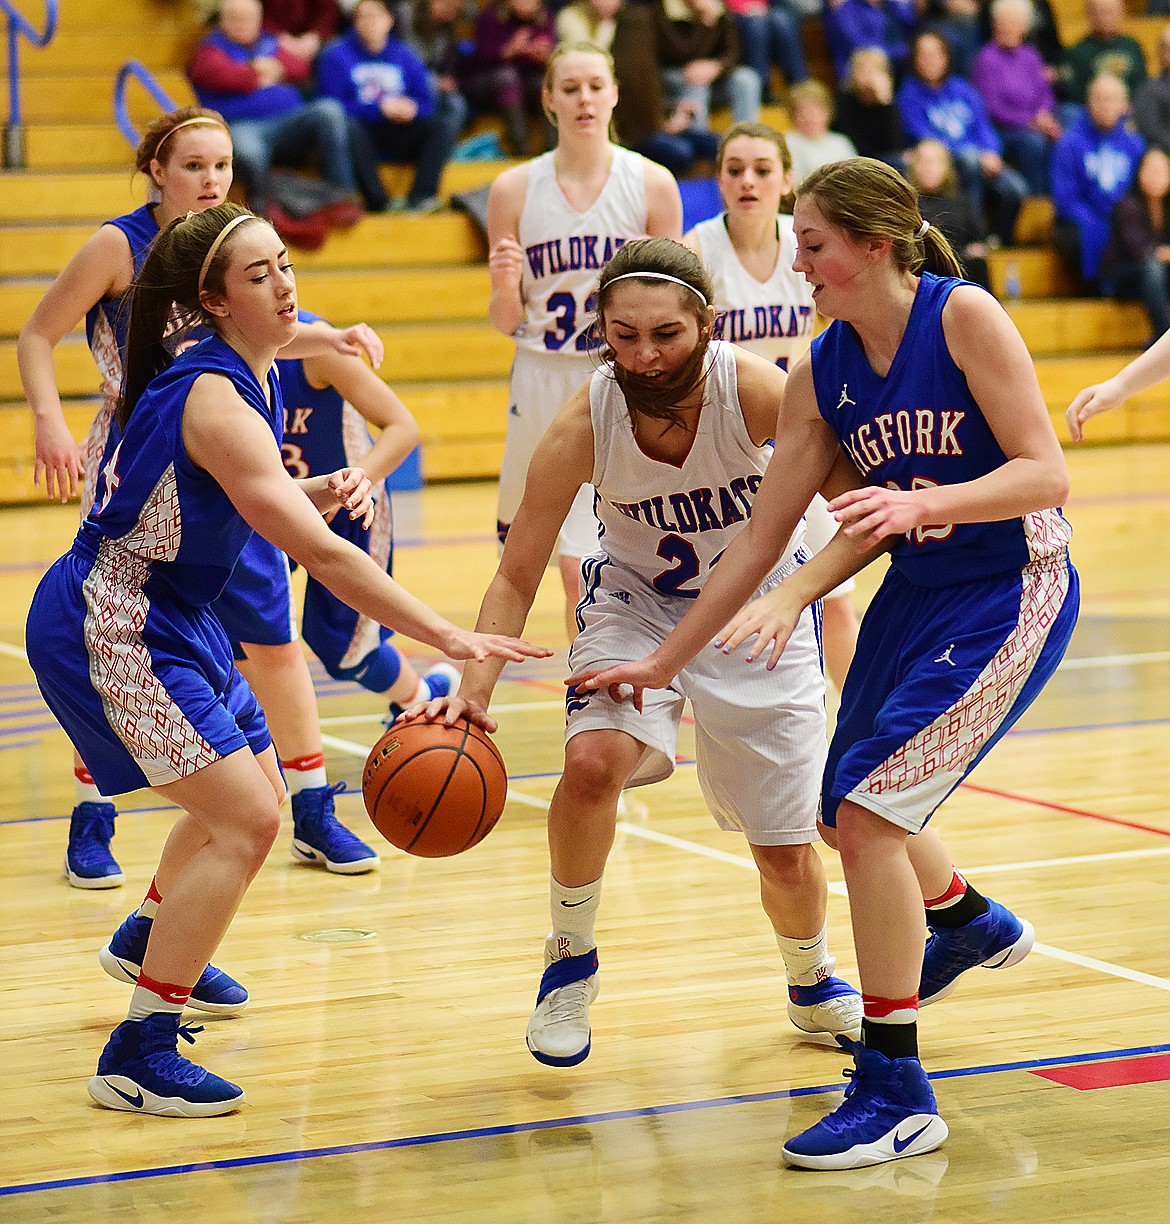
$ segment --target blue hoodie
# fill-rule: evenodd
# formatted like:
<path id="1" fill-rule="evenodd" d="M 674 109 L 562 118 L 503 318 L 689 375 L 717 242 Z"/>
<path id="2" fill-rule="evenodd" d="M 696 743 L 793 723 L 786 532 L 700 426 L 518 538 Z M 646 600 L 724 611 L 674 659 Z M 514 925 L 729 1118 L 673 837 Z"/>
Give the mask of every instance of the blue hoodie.
<path id="1" fill-rule="evenodd" d="M 1099 130 L 1085 113 L 1064 132 L 1054 147 L 1051 170 L 1052 195 L 1057 218 L 1075 223 L 1080 231 L 1083 275 L 1090 281 L 1096 277 L 1109 232 L 1111 214 L 1115 204 L 1131 185 L 1146 147 L 1143 138 L 1128 128 L 1126 118 L 1108 131 Z"/>
<path id="2" fill-rule="evenodd" d="M 428 71 L 416 52 L 391 34 L 380 54 L 371 54 L 353 30 L 331 43 L 321 53 L 316 65 L 318 90 L 321 95 L 338 100 L 350 115 L 372 125 L 386 122 L 380 105 L 383 98 L 409 97 L 418 105 L 417 118 L 425 118 L 434 113 L 435 107 Z"/>
<path id="3" fill-rule="evenodd" d="M 981 96 L 967 80 L 951 74 L 937 87 L 931 87 L 916 77 L 907 77 L 897 92 L 897 103 L 906 131 L 914 140 L 933 139 L 940 141 L 953 153 L 974 149 L 999 153 L 1003 150 L 1001 141 L 992 124 Z"/>

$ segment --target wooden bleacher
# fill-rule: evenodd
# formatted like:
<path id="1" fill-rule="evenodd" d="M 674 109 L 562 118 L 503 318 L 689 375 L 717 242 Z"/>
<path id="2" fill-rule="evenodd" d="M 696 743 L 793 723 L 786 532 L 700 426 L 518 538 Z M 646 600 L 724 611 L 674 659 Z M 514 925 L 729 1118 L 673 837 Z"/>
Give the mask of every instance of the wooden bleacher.
<path id="1" fill-rule="evenodd" d="M 146 183 L 130 174 L 130 151 L 112 121 L 112 81 L 117 66 L 130 57 L 142 60 L 178 102 L 192 101 L 181 67 L 200 32 L 188 8 L 161 0 L 124 0 L 112 16 L 105 0 L 68 0 L 55 41 L 41 52 L 21 47 L 28 170 L 0 172 L 0 502 L 32 500 L 33 429 L 17 375 L 14 338 L 48 284 L 100 222 L 144 201 Z M 364 320 L 378 328 L 388 351 L 382 373 L 417 416 L 423 433 L 424 473 L 431 480 L 495 476 L 502 455 L 507 373 L 513 346 L 486 323 L 488 283 L 483 242 L 468 218 L 450 210 L 428 217 L 370 216 L 314 253 L 294 252 L 302 305 L 340 324 Z M 1018 270 L 1023 296 L 1007 306 L 1030 345 L 1053 417 L 1058 419 L 1077 388 L 1111 373 L 1132 356 L 1146 333 L 1141 308 L 1081 297 L 1048 244 L 1051 206 L 1032 200 L 1021 217 L 1016 246 L 991 254 L 992 282 L 1002 294 L 1009 264 Z M 57 349 L 57 371 L 71 429 L 82 437 L 95 410 L 96 373 L 80 328 Z M 1170 437 L 1170 392 L 1155 388 L 1094 428 L 1094 441 Z M 442 182 L 444 195 L 486 184 L 502 167 L 496 163 L 454 163 Z M 1055 0 L 1065 40 L 1084 28 L 1080 0 Z M 153 104 L 131 85 L 131 113 L 141 127 L 157 113 Z M 1162 21 L 1138 17 L 1131 24 L 1150 48 Z M 387 172 L 397 191 L 402 192 L 408 172 L 396 168 Z"/>

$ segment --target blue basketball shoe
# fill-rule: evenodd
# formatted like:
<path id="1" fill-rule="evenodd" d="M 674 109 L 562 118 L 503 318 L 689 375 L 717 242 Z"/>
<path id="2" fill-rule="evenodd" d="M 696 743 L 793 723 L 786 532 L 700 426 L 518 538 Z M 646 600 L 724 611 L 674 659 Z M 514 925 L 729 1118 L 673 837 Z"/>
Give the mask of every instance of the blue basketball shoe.
<path id="1" fill-rule="evenodd" d="M 176 1050 L 179 1036 L 191 1043 L 202 1027 L 181 1027 L 177 1013 L 155 1013 L 142 1020 L 126 1020 L 113 1031 L 100 1057 L 96 1075 L 89 1080 L 88 1091 L 93 1100 L 110 1109 L 177 1117 L 209 1117 L 231 1112 L 244 1103 L 244 1090 L 183 1058 Z"/>
<path id="2" fill-rule="evenodd" d="M 836 1044 L 844 1037 L 857 1042 L 860 1038 L 863 1006 L 861 994 L 845 980 L 835 976 L 831 976 L 812 986 L 788 985 L 787 1013 L 794 1026 L 811 1039 Z"/>
<path id="3" fill-rule="evenodd" d="M 562 959 L 553 959 L 551 935 L 546 946 L 546 967 L 539 986 L 537 1004 L 526 1031 L 526 1043 L 534 1058 L 546 1065 L 564 1067 L 577 1065 L 586 1059 L 591 1049 L 591 1030 L 589 1020 L 589 1008 L 599 991 L 598 956 L 595 948 L 584 954 Z"/>
<path id="4" fill-rule="evenodd" d="M 99 961 L 107 974 L 119 981 L 137 984 L 152 925 L 152 919 L 132 913 L 115 932 L 108 945 L 99 952 Z M 192 991 L 188 1005 L 195 1009 L 222 1015 L 232 1015 L 244 1009 L 250 997 L 246 988 L 223 971 L 209 964 L 204 970 Z"/>
<path id="5" fill-rule="evenodd" d="M 929 935 L 925 948 L 919 995 L 920 1007 L 944 998 L 954 990 L 961 973 L 980 965 L 992 969 L 1014 966 L 1027 956 L 1034 944 L 1034 928 L 1027 920 L 1021 919 L 993 900 L 989 899 L 987 912 L 961 927 L 953 928 L 932 925 L 927 915 Z"/>
<path id="6" fill-rule="evenodd" d="M 788 1164 L 808 1169 L 833 1170 L 858 1168 L 933 1151 L 947 1139 L 948 1127 L 939 1115 L 934 1094 L 920 1062 L 914 1058 L 889 1059 L 879 1052 L 849 1041 L 856 1067 L 845 1072 L 850 1081 L 843 1103 L 814 1126 L 784 1143 L 781 1154 Z"/>
<path id="7" fill-rule="evenodd" d="M 76 804 L 71 815 L 68 844 L 64 865 L 65 876 L 73 887 L 85 889 L 101 889 L 117 887 L 124 883 L 125 877 L 110 850 L 117 810 L 111 802 L 86 802 Z"/>
<path id="8" fill-rule="evenodd" d="M 331 872 L 343 874 L 360 874 L 373 870 L 380 862 L 378 854 L 341 824 L 335 816 L 334 796 L 345 788 L 343 783 L 303 790 L 291 797 L 294 826 L 292 853 L 293 860 L 304 863 L 322 863 Z"/>
<path id="9" fill-rule="evenodd" d="M 429 696 L 424 701 L 447 696 L 459 685 L 461 674 L 452 664 L 440 663 L 430 670 L 421 678 L 429 691 Z M 386 715 L 381 723 L 388 730 L 407 707 L 395 702 L 391 701 Z"/>

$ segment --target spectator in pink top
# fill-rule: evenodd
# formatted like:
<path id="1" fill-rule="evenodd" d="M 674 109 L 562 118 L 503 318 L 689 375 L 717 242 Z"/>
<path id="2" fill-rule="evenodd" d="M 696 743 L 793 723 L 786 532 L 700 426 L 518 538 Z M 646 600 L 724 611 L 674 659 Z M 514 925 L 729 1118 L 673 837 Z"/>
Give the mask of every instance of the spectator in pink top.
<path id="1" fill-rule="evenodd" d="M 476 18 L 474 28 L 474 49 L 465 67 L 464 94 L 477 110 L 499 111 L 503 118 L 507 140 L 515 156 L 526 157 L 530 155 L 529 117 L 539 117 L 545 124 L 547 146 L 548 125 L 542 111 L 541 96 L 545 68 L 556 41 L 553 19 L 542 0 L 498 0 L 485 4 Z"/>
<path id="2" fill-rule="evenodd" d="M 1031 0 L 995 0 L 991 8 L 992 39 L 973 57 L 971 79 L 985 103 L 991 119 L 1003 143 L 1004 159 L 1022 173 L 1033 196 L 1048 193 L 1052 148 L 1062 129 L 1055 115 L 1055 97 L 1039 52 L 1025 41 L 1035 19 Z"/>

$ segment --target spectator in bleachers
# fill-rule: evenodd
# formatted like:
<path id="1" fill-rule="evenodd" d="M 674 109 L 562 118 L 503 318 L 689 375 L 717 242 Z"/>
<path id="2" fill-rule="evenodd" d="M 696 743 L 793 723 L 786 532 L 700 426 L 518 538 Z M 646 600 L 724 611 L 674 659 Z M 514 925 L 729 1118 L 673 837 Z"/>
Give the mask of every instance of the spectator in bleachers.
<path id="1" fill-rule="evenodd" d="M 919 28 L 941 33 L 950 47 L 952 69 L 961 76 L 969 75 L 970 64 L 982 40 L 980 31 L 981 7 L 979 0 L 926 0 L 920 19 Z"/>
<path id="2" fill-rule="evenodd" d="M 975 55 L 970 78 L 985 102 L 990 117 L 1002 141 L 1005 160 L 1022 172 L 1032 195 L 1048 194 L 1052 145 L 1062 132 L 1055 114 L 1056 100 L 1039 51 L 1024 42 L 1034 16 L 1031 0 L 995 0 L 991 7 L 993 39 Z"/>
<path id="3" fill-rule="evenodd" d="M 1033 23 L 1025 38 L 1026 44 L 1035 47 L 1044 62 L 1049 83 L 1055 85 L 1064 62 L 1065 50 L 1060 38 L 1050 0 L 1032 0 L 1033 14 Z M 991 10 L 993 6 L 983 0 L 980 17 L 980 40 L 985 43 L 992 38 Z"/>
<path id="4" fill-rule="evenodd" d="M 556 41 L 553 19 L 542 0 L 489 0 L 476 16 L 473 35 L 474 47 L 464 67 L 463 92 L 476 110 L 499 112 L 503 119 L 506 139 L 515 155 L 526 158 L 531 152 L 530 120 L 537 117 L 542 123 L 543 147 L 548 145 L 551 130 L 542 110 L 541 95 L 545 68 Z"/>
<path id="5" fill-rule="evenodd" d="M 1055 207 L 1053 240 L 1069 270 L 1091 283 L 1096 279 L 1114 205 L 1133 182 L 1145 145 L 1141 137 L 1127 126 L 1128 94 L 1121 78 L 1102 72 L 1089 85 L 1086 111 L 1063 132 L 1054 149 L 1052 165 L 1052 195 Z"/>
<path id="6" fill-rule="evenodd" d="M 857 48 L 876 46 L 885 51 L 897 77 L 905 66 L 909 55 L 909 43 L 917 25 L 918 17 L 913 0 L 826 0 L 823 22 L 825 37 L 838 81 L 844 78 L 851 55 Z"/>
<path id="7" fill-rule="evenodd" d="M 1159 34 L 1158 42 L 1159 74 L 1146 80 L 1138 90 L 1133 100 L 1133 116 L 1138 131 L 1148 144 L 1170 153 L 1170 25 Z"/>
<path id="8" fill-rule="evenodd" d="M 720 0 L 654 0 L 652 7 L 655 19 L 658 54 L 662 67 L 668 98 L 672 104 L 682 102 L 692 110 L 694 126 L 709 129 L 711 105 L 726 104 L 730 109 L 733 122 L 757 121 L 762 93 L 761 80 L 753 70 L 740 62 L 740 44 L 736 26 Z"/>
<path id="9" fill-rule="evenodd" d="M 825 164 L 857 156 L 857 150 L 848 137 L 830 129 L 834 109 L 832 95 L 820 81 L 809 80 L 794 87 L 789 94 L 794 128 L 785 134 L 792 160 L 792 181 L 796 187 L 814 170 Z"/>
<path id="10" fill-rule="evenodd" d="M 293 54 L 312 63 L 322 48 L 337 32 L 340 15 L 336 0 L 262 0 L 264 28 L 276 34 L 282 47 Z"/>
<path id="11" fill-rule="evenodd" d="M 1123 0 L 1085 0 L 1085 13 L 1090 29 L 1089 33 L 1066 51 L 1060 81 L 1064 98 L 1074 103 L 1085 105 L 1089 83 L 1101 73 L 1107 72 L 1122 79 L 1131 99 L 1148 75 L 1143 48 L 1133 37 L 1120 32 L 1125 13 Z"/>
<path id="12" fill-rule="evenodd" d="M 575 0 L 556 13 L 555 26 L 558 43 L 564 44 L 582 42 L 587 42 L 603 50 L 610 51 L 617 27 L 618 13 L 622 6 L 622 0 Z"/>
<path id="13" fill-rule="evenodd" d="M 461 42 L 461 23 L 467 14 L 466 0 L 415 0 L 413 7 L 404 4 L 400 10 L 408 15 L 409 30 L 398 28 L 399 37 L 415 50 L 431 74 L 438 118 L 448 132 L 452 145 L 458 140 L 467 123 L 470 107 L 460 88 L 459 77 L 462 59 Z"/>
<path id="14" fill-rule="evenodd" d="M 894 82 L 888 57 L 880 47 L 862 47 L 853 52 L 838 96 L 835 121 L 837 129 L 851 140 L 859 155 L 879 159 L 901 170 L 905 169 L 904 153 L 909 143 L 903 126 L 900 112 L 894 100 Z"/>
<path id="15" fill-rule="evenodd" d="M 914 38 L 911 70 L 897 92 L 897 100 L 908 135 L 915 141 L 931 138 L 941 141 L 950 151 L 962 184 L 977 215 L 984 215 L 987 203 L 991 203 L 992 233 L 1004 245 L 1011 242 L 1018 210 L 1027 191 L 1027 183 L 1018 171 L 1004 163 L 1000 139 L 992 124 L 981 97 L 970 82 L 949 72 L 949 46 L 939 33 L 925 31 Z"/>
<path id="16" fill-rule="evenodd" d="M 275 34 L 263 30 L 261 0 L 223 0 L 214 31 L 197 44 L 189 68 L 189 77 L 202 106 L 219 111 L 228 122 L 233 142 L 235 174 L 243 183 L 253 208 L 263 212 L 268 206 L 266 182 L 273 160 L 303 158 L 305 147 L 315 149 L 322 177 L 342 194 L 356 193 L 346 113 L 336 100 L 322 97 L 306 103 L 296 86 L 309 75 L 310 61 L 283 48 Z"/>
<path id="17" fill-rule="evenodd" d="M 990 288 L 987 259 L 987 231 L 985 221 L 974 210 L 967 195 L 961 190 L 950 151 L 940 141 L 928 139 L 920 142 L 907 152 L 907 178 L 919 193 L 919 206 L 922 217 L 943 232 L 960 258 L 966 278 L 986 289 Z"/>
<path id="18" fill-rule="evenodd" d="M 668 107 L 657 43 L 657 22 L 652 7 L 643 3 L 620 3 L 610 49 L 614 60 L 618 99 L 613 118 L 618 137 L 625 146 L 668 168 L 677 177 L 683 177 L 705 168 L 711 173 L 718 154 L 719 138 L 710 128 L 696 124 L 693 105 L 682 100 Z"/>
<path id="19" fill-rule="evenodd" d="M 358 184 L 367 207 L 374 212 L 384 211 L 390 202 L 377 170 L 380 162 L 413 164 L 416 173 L 404 203 L 408 211 L 427 212 L 439 207 L 439 182 L 454 143 L 451 133 L 439 119 L 429 73 L 415 51 L 393 35 L 394 18 L 386 0 L 360 0 L 355 9 L 352 30 L 326 47 L 317 61 L 318 88 L 323 96 L 338 100 L 350 118 L 350 135 Z"/>
<path id="20" fill-rule="evenodd" d="M 1143 155 L 1134 184 L 1118 201 L 1111 216 L 1109 236 L 1101 259 L 1099 283 L 1104 293 L 1115 298 L 1141 300 L 1149 316 L 1151 331 L 1146 348 L 1170 329 L 1170 159 L 1162 148 L 1151 148 Z"/>
<path id="21" fill-rule="evenodd" d="M 782 73 L 785 83 L 789 88 L 808 79 L 809 73 L 804 54 L 799 22 L 790 10 L 780 3 L 771 4 L 766 0 L 724 0 L 734 19 L 739 36 L 742 62 L 753 70 L 760 79 L 763 100 L 771 100 L 771 73 L 774 66 Z"/>

